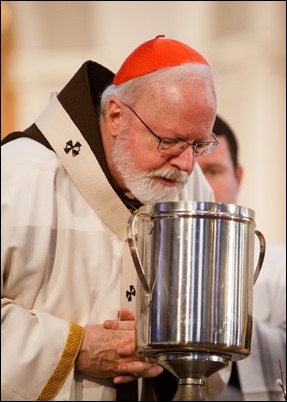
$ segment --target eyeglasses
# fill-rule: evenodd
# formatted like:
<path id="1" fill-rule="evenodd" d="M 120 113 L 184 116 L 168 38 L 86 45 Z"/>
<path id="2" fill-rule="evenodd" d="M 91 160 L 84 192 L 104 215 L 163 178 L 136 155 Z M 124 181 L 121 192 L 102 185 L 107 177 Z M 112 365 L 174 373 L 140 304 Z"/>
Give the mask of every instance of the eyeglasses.
<path id="1" fill-rule="evenodd" d="M 210 154 L 215 148 L 219 142 L 214 133 L 212 131 L 211 135 L 214 139 L 214 141 L 199 141 L 189 142 L 183 139 L 162 138 L 155 133 L 141 118 L 129 105 L 122 102 L 124 106 L 128 107 L 132 112 L 141 122 L 156 139 L 159 143 L 157 149 L 158 152 L 169 155 L 177 155 L 181 153 L 190 145 L 193 149 L 193 156 L 197 157 Z"/>

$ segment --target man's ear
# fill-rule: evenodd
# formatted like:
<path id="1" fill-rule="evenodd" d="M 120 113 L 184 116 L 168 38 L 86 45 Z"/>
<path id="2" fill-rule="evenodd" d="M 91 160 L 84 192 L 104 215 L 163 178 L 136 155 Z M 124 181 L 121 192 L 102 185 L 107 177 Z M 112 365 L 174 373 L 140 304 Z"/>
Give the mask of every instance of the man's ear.
<path id="1" fill-rule="evenodd" d="M 116 97 L 112 97 L 108 100 L 106 110 L 106 114 L 105 119 L 106 117 L 106 123 L 112 136 L 116 137 L 118 134 L 121 120 L 122 116 L 122 109 L 123 111 L 122 105 Z"/>
<path id="2" fill-rule="evenodd" d="M 241 184 L 242 179 L 243 175 L 243 168 L 242 166 L 238 164 L 236 168 L 235 175 L 236 179 L 238 183 L 238 186 L 242 185 Z"/>

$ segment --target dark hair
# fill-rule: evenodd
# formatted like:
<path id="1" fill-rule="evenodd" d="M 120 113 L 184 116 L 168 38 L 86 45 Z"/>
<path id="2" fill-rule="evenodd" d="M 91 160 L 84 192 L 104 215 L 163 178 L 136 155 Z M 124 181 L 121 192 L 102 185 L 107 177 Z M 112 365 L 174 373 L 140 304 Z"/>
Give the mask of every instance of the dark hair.
<path id="1" fill-rule="evenodd" d="M 227 123 L 218 115 L 217 114 L 216 119 L 213 127 L 213 131 L 218 137 L 222 136 L 226 138 L 230 152 L 232 161 L 234 166 L 234 169 L 236 169 L 238 164 L 238 144 L 235 136 L 234 133 Z"/>

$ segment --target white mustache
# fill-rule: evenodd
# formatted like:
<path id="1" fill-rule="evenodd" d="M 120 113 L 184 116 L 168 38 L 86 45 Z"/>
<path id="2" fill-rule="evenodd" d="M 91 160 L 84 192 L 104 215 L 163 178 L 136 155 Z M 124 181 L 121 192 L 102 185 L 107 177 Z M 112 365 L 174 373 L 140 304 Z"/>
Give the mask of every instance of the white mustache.
<path id="1" fill-rule="evenodd" d="M 188 178 L 188 174 L 176 168 L 173 169 L 168 171 L 161 169 L 147 173 L 147 177 L 152 178 L 161 178 L 169 180 L 180 184 L 184 184 L 187 182 Z"/>

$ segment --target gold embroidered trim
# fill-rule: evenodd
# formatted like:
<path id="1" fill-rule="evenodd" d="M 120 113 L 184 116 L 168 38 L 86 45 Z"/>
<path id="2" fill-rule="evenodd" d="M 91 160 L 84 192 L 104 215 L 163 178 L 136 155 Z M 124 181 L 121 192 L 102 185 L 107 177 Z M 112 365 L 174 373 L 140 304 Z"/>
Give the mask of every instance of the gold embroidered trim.
<path id="1" fill-rule="evenodd" d="M 70 323 L 70 325 L 68 337 L 58 365 L 45 385 L 37 399 L 37 401 L 50 401 L 54 399 L 67 377 L 73 365 L 79 350 L 84 332 L 84 328 L 74 323 Z"/>

